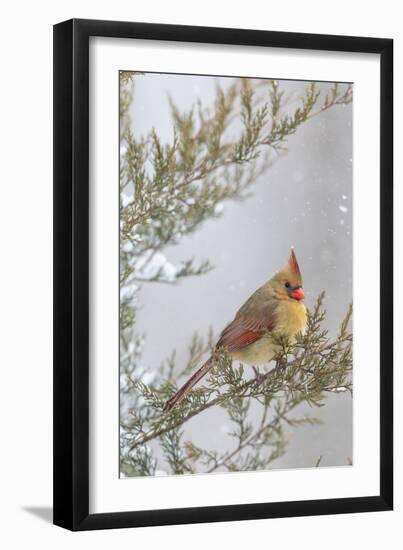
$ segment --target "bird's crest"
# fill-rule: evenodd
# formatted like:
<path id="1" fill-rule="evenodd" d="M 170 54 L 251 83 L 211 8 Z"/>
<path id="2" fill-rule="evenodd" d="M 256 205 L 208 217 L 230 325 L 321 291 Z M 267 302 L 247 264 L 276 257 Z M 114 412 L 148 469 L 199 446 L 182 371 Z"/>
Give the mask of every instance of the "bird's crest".
<path id="1" fill-rule="evenodd" d="M 290 256 L 288 262 L 288 269 L 298 277 L 302 279 L 302 278 L 298 262 L 293 248 L 292 247 Z"/>
<path id="2" fill-rule="evenodd" d="M 285 267 L 275 275 L 282 280 L 285 279 L 293 286 L 302 286 L 303 282 L 301 273 L 297 259 L 293 249 L 292 247 L 288 261 Z"/>

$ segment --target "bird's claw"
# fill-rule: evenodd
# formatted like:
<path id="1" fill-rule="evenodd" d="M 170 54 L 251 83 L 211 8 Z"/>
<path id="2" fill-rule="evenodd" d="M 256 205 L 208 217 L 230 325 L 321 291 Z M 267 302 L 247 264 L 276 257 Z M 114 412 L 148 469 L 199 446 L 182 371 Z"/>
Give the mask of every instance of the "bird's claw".
<path id="1" fill-rule="evenodd" d="M 276 360 L 276 368 L 284 370 L 285 369 L 287 365 L 287 361 L 283 358 Z"/>
<path id="2" fill-rule="evenodd" d="M 257 384 L 258 385 L 262 384 L 262 383 L 265 379 L 266 378 L 264 374 L 263 374 L 254 366 L 252 366 L 255 376 L 255 381 Z"/>

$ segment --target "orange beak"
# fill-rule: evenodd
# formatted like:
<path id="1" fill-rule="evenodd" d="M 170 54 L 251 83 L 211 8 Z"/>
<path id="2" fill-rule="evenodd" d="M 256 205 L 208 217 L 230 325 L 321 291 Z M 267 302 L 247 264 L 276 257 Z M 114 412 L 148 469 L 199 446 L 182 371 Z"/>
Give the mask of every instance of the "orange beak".
<path id="1" fill-rule="evenodd" d="M 296 300 L 299 301 L 303 299 L 304 299 L 304 292 L 302 288 L 301 287 L 296 289 L 291 293 L 291 297 Z"/>

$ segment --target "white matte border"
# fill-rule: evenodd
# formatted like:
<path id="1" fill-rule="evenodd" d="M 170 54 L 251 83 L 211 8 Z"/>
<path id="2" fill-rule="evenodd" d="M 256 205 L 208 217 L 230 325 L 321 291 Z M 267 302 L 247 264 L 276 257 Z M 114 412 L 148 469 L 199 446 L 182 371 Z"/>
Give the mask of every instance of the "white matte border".
<path id="1" fill-rule="evenodd" d="M 366 496 L 379 494 L 379 323 L 379 316 L 380 206 L 379 189 L 380 59 L 378 54 L 356 54 L 270 48 L 209 45 L 93 37 L 90 41 L 90 277 L 91 298 L 90 312 L 90 513 L 97 513 L 167 508 Z M 118 70 L 128 70 L 292 79 L 354 82 L 353 135 L 354 158 L 353 189 L 354 259 L 354 337 L 353 466 L 348 467 L 209 474 L 119 479 L 119 335 L 118 330 L 119 308 L 118 282 L 119 266 L 119 193 Z M 367 320 L 370 306 L 372 321 Z"/>

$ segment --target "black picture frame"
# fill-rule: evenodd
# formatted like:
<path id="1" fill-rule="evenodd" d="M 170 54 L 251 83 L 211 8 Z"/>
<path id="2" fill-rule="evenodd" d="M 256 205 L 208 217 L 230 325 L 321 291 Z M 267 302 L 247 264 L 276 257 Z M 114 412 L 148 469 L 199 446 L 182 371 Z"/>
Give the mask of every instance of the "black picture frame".
<path id="1" fill-rule="evenodd" d="M 222 28 L 216 28 L 73 19 L 54 26 L 54 523 L 70 530 L 83 530 L 239 520 L 391 510 L 393 506 L 393 236 L 393 44 L 392 39 L 321 35 Z M 372 496 L 318 500 L 249 504 L 93 514 L 89 512 L 89 225 L 89 41 L 92 36 L 187 42 L 351 52 L 380 53 L 381 63 L 380 183 L 381 213 L 380 378 L 380 492 Z"/>

